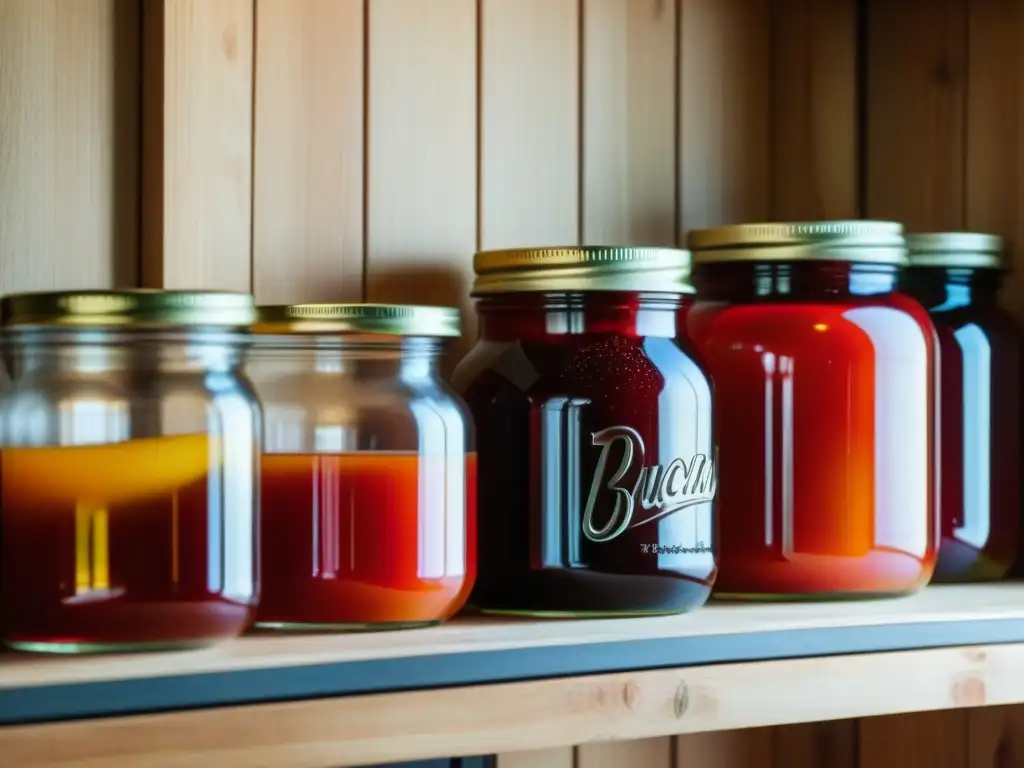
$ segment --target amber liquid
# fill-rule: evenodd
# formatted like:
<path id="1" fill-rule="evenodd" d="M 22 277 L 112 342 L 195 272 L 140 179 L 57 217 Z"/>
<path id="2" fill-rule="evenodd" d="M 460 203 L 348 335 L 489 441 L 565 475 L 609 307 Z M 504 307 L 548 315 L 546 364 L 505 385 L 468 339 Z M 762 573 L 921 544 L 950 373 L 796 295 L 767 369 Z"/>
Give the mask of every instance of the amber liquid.
<path id="1" fill-rule="evenodd" d="M 869 597 L 910 593 L 927 584 L 935 564 L 938 528 L 934 505 L 935 488 L 933 331 L 922 308 L 905 297 L 890 293 L 844 295 L 842 278 L 866 292 L 883 278 L 868 273 L 859 287 L 857 275 L 835 276 L 780 265 L 759 271 L 761 295 L 737 297 L 733 305 L 711 291 L 690 313 L 688 327 L 714 377 L 720 445 L 720 562 L 714 596 L 720 599 L 807 599 Z M 786 295 L 770 296 L 771 287 Z M 830 290 L 820 292 L 819 278 Z"/>
<path id="2" fill-rule="evenodd" d="M 223 522 L 239 512 L 223 509 L 223 480 L 217 448 L 204 434 L 136 440 L 113 444 L 49 448 L 8 448 L 0 452 L 0 496 L 3 531 L 0 593 L 6 642 L 17 649 L 59 652 L 142 649 L 198 645 L 240 634 L 251 620 L 255 592 L 252 545 L 240 540 L 226 541 L 232 529 Z"/>
<path id="3" fill-rule="evenodd" d="M 357 452 L 345 454 L 264 454 L 262 462 L 262 596 L 256 619 L 258 626 L 279 629 L 359 629 L 392 628 L 438 623 L 454 615 L 463 606 L 475 579 L 476 456 L 421 456 L 415 453 Z"/>

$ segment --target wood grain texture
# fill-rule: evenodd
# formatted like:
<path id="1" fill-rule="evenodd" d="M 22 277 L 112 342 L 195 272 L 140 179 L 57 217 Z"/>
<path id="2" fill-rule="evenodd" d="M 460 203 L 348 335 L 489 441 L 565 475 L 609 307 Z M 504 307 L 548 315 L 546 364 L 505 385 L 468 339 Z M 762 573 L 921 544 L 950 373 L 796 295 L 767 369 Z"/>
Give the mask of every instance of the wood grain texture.
<path id="1" fill-rule="evenodd" d="M 770 68 L 769 64 L 770 20 L 768 0 L 681 0 L 680 41 L 680 118 L 678 192 L 681 230 L 747 221 L 762 221 L 770 215 L 769 182 Z"/>
<path id="2" fill-rule="evenodd" d="M 367 298 L 371 301 L 459 306 L 463 311 L 464 337 L 454 345 L 452 360 L 458 359 L 475 339 L 474 320 L 468 298 L 472 275 L 471 260 L 477 237 L 477 156 L 476 87 L 477 16 L 475 0 L 440 0 L 411 4 L 403 0 L 370 0 L 368 10 L 367 230 Z"/>
<path id="3" fill-rule="evenodd" d="M 249 291 L 251 285 L 252 146 L 254 9 L 252 0 L 143 0 L 144 85 L 142 183 L 142 279 L 145 286 L 179 289 L 206 288 Z"/>
<path id="4" fill-rule="evenodd" d="M 583 0 L 583 90 L 582 241 L 591 244 L 673 245 L 676 240 L 676 150 L 678 86 L 676 60 L 677 23 L 676 4 L 667 0 Z"/>
<path id="5" fill-rule="evenodd" d="M 257 3 L 253 239 L 253 277 L 255 294 L 260 303 L 361 301 L 363 292 L 364 0 L 261 0 Z"/>
<path id="6" fill-rule="evenodd" d="M 361 696 L 16 727 L 0 728 L 0 752 L 11 765 L 104 768 L 207 768 L 214 761 L 237 768 L 311 768 L 315 766 L 363 766 L 404 760 L 549 748 L 607 740 L 626 740 L 887 714 L 1024 702 L 1024 644 L 1003 645 L 739 664 L 727 664 L 413 692 Z M 945 734 L 961 734 L 940 714 L 908 719 L 910 730 L 871 728 L 859 747 L 864 768 L 953 766 L 959 742 L 944 742 Z M 755 753 L 738 741 L 694 766 L 727 766 L 724 755 Z M 700 754 L 694 742 L 689 755 Z"/>
<path id="7" fill-rule="evenodd" d="M 856 0 L 774 0 L 771 9 L 771 219 L 793 221 L 856 218 L 858 214 L 857 51 L 857 25 Z"/>
<path id="8" fill-rule="evenodd" d="M 138 269 L 139 39 L 140 15 L 133 0 L 82 0 L 72 3 L 55 0 L 0 0 L 0 291 L 97 288 L 136 285 Z"/>
<path id="9" fill-rule="evenodd" d="M 580 180 L 579 141 L 579 0 L 481 0 L 481 100 L 480 111 L 481 145 L 480 241 L 483 248 L 577 244 L 579 237 L 579 192 Z"/>
<path id="10" fill-rule="evenodd" d="M 761 727 L 736 730 L 701 733 L 678 737 L 676 747 L 676 768 L 772 768 L 772 747 L 773 729 Z M 798 768 L 795 766 L 785 766 L 785 768 Z"/>
<path id="11" fill-rule="evenodd" d="M 919 712 L 892 717 L 873 717 L 862 720 L 860 726 L 859 758 L 862 768 L 965 768 L 968 752 L 967 740 L 968 734 L 966 712 L 959 710 Z"/>
<path id="12" fill-rule="evenodd" d="M 965 768 L 1018 768 L 1024 764 L 1024 706 L 990 707 L 968 711 L 968 721 L 966 737 L 967 749 Z"/>
<path id="13" fill-rule="evenodd" d="M 1002 295 L 1002 303 L 1015 314 L 1019 322 L 1024 322 L 1024 269 L 1022 259 L 1024 239 L 1024 138 L 1024 56 L 1020 43 L 1024 36 L 1024 4 L 1018 0 L 968 0 L 968 41 L 965 180 L 965 226 L 972 230 L 994 232 L 1005 236 L 1015 268 L 1007 277 Z"/>
<path id="14" fill-rule="evenodd" d="M 967 25 L 966 0 L 908 0 L 898 3 L 887 0 L 868 0 L 867 88 L 866 103 L 866 216 L 902 221 L 910 232 L 956 229 L 964 226 L 964 120 Z"/>
<path id="15" fill-rule="evenodd" d="M 857 720 L 836 720 L 832 721 L 790 725 L 773 729 L 772 748 L 772 765 L 778 768 L 859 768 L 858 755 L 859 724 Z"/>
<path id="16" fill-rule="evenodd" d="M 623 768 L 627 766 L 641 766 L 645 768 L 676 768 L 675 764 L 673 740 L 670 736 L 665 738 L 645 739 L 629 741 L 597 743 L 577 746 L 575 768 Z"/>

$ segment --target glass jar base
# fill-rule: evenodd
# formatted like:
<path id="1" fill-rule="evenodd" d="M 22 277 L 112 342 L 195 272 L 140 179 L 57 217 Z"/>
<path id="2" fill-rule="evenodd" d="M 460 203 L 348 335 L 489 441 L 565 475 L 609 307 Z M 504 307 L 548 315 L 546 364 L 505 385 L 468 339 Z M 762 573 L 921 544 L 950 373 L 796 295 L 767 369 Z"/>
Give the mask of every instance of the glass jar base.
<path id="1" fill-rule="evenodd" d="M 257 621 L 254 625 L 254 629 L 261 632 L 271 633 L 275 632 L 301 634 L 359 633 L 364 632 L 391 631 L 425 628 L 439 625 L 444 622 L 440 620 L 427 620 L 423 621 L 385 622 L 333 622 L 329 623 Z"/>
<path id="2" fill-rule="evenodd" d="M 8 639 L 3 642 L 9 649 L 19 652 L 58 655 L 88 655 L 134 653 L 181 651 L 197 650 L 216 644 L 220 639 L 179 641 L 169 642 L 91 642 L 36 640 L 24 639 L 18 640 Z"/>
<path id="3" fill-rule="evenodd" d="M 745 593 L 727 592 L 712 594 L 711 600 L 715 602 L 752 602 L 789 603 L 844 602 L 883 600 L 905 597 L 915 594 L 921 590 L 916 586 L 906 590 L 895 592 L 847 592 L 843 591 L 806 593 L 802 594 Z"/>

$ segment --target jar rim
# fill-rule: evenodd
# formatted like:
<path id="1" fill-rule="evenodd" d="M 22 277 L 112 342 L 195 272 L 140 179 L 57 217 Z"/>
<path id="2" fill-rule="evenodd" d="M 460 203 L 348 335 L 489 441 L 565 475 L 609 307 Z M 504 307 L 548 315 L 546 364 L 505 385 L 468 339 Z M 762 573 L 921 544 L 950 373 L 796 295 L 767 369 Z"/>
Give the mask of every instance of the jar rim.
<path id="1" fill-rule="evenodd" d="M 195 327 L 224 328 L 245 328 L 255 320 L 255 303 L 251 294 L 238 292 L 207 290 L 168 290 L 144 289 L 131 289 L 30 292 L 10 294 L 0 299 L 0 315 L 5 330 L 40 328 L 89 329 L 145 329 Z"/>
<path id="2" fill-rule="evenodd" d="M 474 255 L 473 266 L 476 277 L 471 294 L 475 296 L 504 293 L 570 292 L 662 292 L 692 295 L 696 291 L 690 282 L 691 253 L 684 249 L 655 246 L 610 246 L 588 245 L 511 248 L 479 251 Z"/>
<path id="3" fill-rule="evenodd" d="M 304 303 L 285 305 L 269 305 L 256 307 L 256 319 L 250 330 L 255 336 L 282 335 L 359 334 L 404 337 L 415 336 L 448 338 L 461 336 L 461 322 L 459 309 L 453 307 L 418 305 L 355 303 Z"/>
<path id="4" fill-rule="evenodd" d="M 751 223 L 693 230 L 688 233 L 688 243 L 696 265 L 732 262 L 783 262 L 826 261 L 907 266 L 907 248 L 902 225 L 896 222 L 864 220 L 835 220 L 811 222 L 779 222 Z"/>
<path id="5" fill-rule="evenodd" d="M 959 231 L 946 232 L 914 233 L 906 235 L 910 263 L 912 267 L 983 269 L 997 270 L 1006 268 L 1004 257 L 1004 239 L 998 235 L 990 233 Z"/>

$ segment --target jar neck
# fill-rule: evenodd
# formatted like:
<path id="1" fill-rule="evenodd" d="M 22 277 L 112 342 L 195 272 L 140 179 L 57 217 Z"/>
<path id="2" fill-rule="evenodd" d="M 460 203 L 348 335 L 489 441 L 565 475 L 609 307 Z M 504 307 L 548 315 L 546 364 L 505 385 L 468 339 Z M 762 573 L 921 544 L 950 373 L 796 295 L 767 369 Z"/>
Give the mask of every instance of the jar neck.
<path id="1" fill-rule="evenodd" d="M 512 293 L 481 296 L 477 300 L 480 337 L 485 340 L 508 341 L 577 334 L 618 334 L 627 336 L 675 338 L 684 320 L 682 312 L 692 304 L 692 296 L 666 293 L 596 292 L 582 293 Z"/>
<path id="2" fill-rule="evenodd" d="M 4 340 L 5 357 L 14 381 L 23 376 L 56 373 L 79 376 L 106 375 L 119 372 L 159 371 L 163 374 L 190 374 L 232 372 L 243 363 L 249 342 L 247 334 L 222 330 L 179 330 L 171 331 L 135 330 L 35 329 L 7 331 Z"/>
<path id="3" fill-rule="evenodd" d="M 439 378 L 440 362 L 443 356 L 444 348 L 442 340 L 431 337 L 362 337 L 312 334 L 266 335 L 254 337 L 252 357 L 283 365 L 295 366 L 312 373 L 349 377 L 361 380 L 396 380 L 408 383 L 428 381 Z"/>
<path id="4" fill-rule="evenodd" d="M 997 306 L 1004 273 L 999 270 L 989 269 L 928 267 L 915 267 L 907 269 L 901 281 L 901 287 L 931 311 L 945 311 L 970 306 Z"/>
<path id="5" fill-rule="evenodd" d="M 693 279 L 701 299 L 718 300 L 752 300 L 778 298 L 802 300 L 831 297 L 884 295 L 896 291 L 900 268 L 894 265 L 840 262 L 834 261 L 808 261 L 804 262 L 734 262 L 699 265 L 695 267 Z"/>

